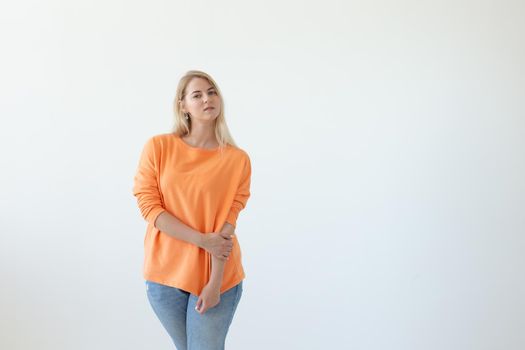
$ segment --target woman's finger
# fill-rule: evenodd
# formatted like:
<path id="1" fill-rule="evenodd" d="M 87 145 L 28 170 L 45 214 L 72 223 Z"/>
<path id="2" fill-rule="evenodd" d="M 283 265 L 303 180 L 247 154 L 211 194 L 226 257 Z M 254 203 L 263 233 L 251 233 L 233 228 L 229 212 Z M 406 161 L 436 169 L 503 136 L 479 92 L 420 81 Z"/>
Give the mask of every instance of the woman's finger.
<path id="1" fill-rule="evenodd" d="M 207 309 L 207 305 L 206 305 L 207 303 L 203 300 L 201 307 L 198 311 L 200 314 L 204 314 L 205 313 Z"/>
<path id="2" fill-rule="evenodd" d="M 221 232 L 220 234 L 223 238 L 227 240 L 231 240 L 233 237 L 234 236 L 225 232 Z"/>
<path id="3" fill-rule="evenodd" d="M 202 305 L 203 301 L 202 297 L 200 295 L 199 297 L 195 307 L 195 311 L 196 309 L 198 313 L 199 312 L 201 311 L 199 310 Z"/>
<path id="4" fill-rule="evenodd" d="M 202 314 L 204 314 L 207 310 L 207 308 L 206 303 L 203 303 L 203 305 L 200 311 L 198 311 Z"/>

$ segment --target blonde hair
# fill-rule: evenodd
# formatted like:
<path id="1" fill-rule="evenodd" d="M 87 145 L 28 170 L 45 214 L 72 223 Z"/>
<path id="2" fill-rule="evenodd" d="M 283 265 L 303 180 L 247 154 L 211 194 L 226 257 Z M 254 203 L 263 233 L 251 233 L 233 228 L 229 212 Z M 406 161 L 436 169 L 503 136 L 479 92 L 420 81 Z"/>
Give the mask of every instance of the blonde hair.
<path id="1" fill-rule="evenodd" d="M 224 101 L 221 93 L 216 83 L 211 76 L 204 72 L 196 70 L 191 70 L 186 72 L 184 76 L 179 81 L 174 100 L 174 113 L 175 117 L 174 124 L 172 131 L 176 136 L 184 136 L 189 134 L 191 130 L 191 118 L 187 119 L 182 111 L 181 102 L 184 98 L 186 94 L 186 87 L 193 78 L 201 78 L 205 79 L 213 86 L 216 91 L 221 103 L 221 108 L 220 113 L 215 120 L 215 135 L 221 151 L 229 144 L 233 146 L 237 147 L 231 135 L 227 126 L 224 114 Z"/>

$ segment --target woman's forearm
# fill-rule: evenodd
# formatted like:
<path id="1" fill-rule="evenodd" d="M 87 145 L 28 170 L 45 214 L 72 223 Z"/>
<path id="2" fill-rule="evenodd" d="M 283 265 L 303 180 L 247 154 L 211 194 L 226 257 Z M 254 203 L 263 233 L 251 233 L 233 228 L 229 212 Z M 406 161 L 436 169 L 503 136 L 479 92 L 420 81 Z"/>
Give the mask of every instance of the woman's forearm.
<path id="1" fill-rule="evenodd" d="M 215 288 L 220 289 L 222 282 L 224 270 L 224 266 L 226 261 L 219 259 L 212 255 L 212 269 L 209 284 L 213 285 Z M 220 233 L 225 232 L 233 235 L 235 230 L 234 226 L 225 221 Z"/>
<path id="2" fill-rule="evenodd" d="M 175 238 L 191 243 L 200 247 L 202 247 L 203 234 L 193 229 L 182 222 L 177 218 L 166 211 L 164 211 L 159 215 L 155 221 L 155 227 L 161 231 Z"/>

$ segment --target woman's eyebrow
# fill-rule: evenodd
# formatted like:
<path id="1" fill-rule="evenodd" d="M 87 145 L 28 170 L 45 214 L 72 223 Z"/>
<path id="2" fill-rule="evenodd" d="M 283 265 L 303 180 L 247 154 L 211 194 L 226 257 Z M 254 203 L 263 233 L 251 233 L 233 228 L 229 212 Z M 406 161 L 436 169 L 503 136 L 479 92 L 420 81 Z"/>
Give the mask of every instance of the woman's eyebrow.
<path id="1" fill-rule="evenodd" d="M 192 94 L 196 92 L 202 92 L 200 90 L 196 90 L 192 92 Z M 214 87 L 210 87 L 209 89 L 208 87 L 208 91 L 214 89 Z"/>

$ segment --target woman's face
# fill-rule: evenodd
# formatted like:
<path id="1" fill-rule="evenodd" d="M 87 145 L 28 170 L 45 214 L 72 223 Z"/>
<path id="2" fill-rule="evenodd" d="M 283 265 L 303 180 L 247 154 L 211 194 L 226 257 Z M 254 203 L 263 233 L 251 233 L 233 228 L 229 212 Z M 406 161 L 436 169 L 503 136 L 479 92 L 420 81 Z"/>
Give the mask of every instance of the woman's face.
<path id="1" fill-rule="evenodd" d="M 212 121 L 217 118 L 221 110 L 221 101 L 215 88 L 205 79 L 196 77 L 189 82 L 186 88 L 185 96 L 182 102 L 182 109 L 183 113 L 189 113 L 192 120 Z"/>

